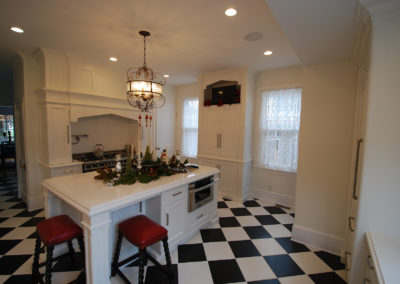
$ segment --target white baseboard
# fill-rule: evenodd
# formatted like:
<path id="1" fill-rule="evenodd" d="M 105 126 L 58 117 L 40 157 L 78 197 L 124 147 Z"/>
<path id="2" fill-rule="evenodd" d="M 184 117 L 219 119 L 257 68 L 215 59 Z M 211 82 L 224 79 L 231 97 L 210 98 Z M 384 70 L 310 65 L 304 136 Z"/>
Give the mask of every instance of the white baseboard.
<path id="1" fill-rule="evenodd" d="M 286 206 L 292 208 L 295 206 L 295 197 L 279 193 L 258 189 L 252 188 L 249 195 L 253 197 L 258 198 L 262 200 L 268 201 Z"/>
<path id="2" fill-rule="evenodd" d="M 340 256 L 342 250 L 344 245 L 344 240 L 338 237 L 322 232 L 318 231 L 305 227 L 294 224 L 292 231 L 292 240 L 298 242 L 318 248 L 323 250 Z"/>
<path id="3" fill-rule="evenodd" d="M 42 195 L 38 195 L 38 196 L 31 197 L 29 198 L 27 206 L 28 206 L 28 211 L 31 211 L 39 209 L 44 208 L 43 203 L 43 197 Z"/>

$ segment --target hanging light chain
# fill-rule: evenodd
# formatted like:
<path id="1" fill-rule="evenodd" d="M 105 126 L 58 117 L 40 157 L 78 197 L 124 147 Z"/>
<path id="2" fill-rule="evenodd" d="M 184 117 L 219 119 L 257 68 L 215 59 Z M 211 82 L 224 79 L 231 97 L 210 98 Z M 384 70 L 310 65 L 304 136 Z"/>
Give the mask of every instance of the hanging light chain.
<path id="1" fill-rule="evenodd" d="M 147 67 L 146 60 L 146 35 L 143 36 L 144 40 L 144 66 Z"/>

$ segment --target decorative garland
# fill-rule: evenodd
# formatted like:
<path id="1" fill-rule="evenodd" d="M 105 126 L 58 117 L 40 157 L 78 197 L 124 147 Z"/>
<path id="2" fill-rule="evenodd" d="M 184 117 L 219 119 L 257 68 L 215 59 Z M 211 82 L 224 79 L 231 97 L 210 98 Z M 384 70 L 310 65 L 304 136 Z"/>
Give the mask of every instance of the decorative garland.
<path id="1" fill-rule="evenodd" d="M 187 158 L 183 163 L 173 155 L 169 160 L 166 155 L 166 150 L 164 150 L 162 156 L 155 159 L 154 160 L 149 150 L 148 145 L 146 151 L 140 163 L 131 160 L 130 155 L 128 155 L 126 164 L 124 170 L 120 171 L 106 167 L 103 169 L 95 169 L 99 175 L 95 176 L 95 179 L 103 180 L 107 186 L 116 186 L 120 184 L 131 185 L 138 181 L 141 183 L 148 183 L 153 180 L 157 180 L 160 176 L 170 176 L 179 173 L 185 173 L 189 171 L 188 162 Z"/>

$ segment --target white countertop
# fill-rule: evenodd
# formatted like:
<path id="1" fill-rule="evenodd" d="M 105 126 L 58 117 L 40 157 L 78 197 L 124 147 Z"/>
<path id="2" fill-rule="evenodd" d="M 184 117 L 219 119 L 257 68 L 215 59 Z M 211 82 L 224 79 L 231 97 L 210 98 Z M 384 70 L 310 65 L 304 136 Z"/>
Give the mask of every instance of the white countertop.
<path id="1" fill-rule="evenodd" d="M 371 253 L 378 279 L 379 279 L 380 283 L 392 284 L 393 283 L 399 283 L 400 275 L 400 238 L 379 233 L 373 232 L 367 232 L 367 240 L 370 247 Z"/>
<path id="2" fill-rule="evenodd" d="M 95 172 L 91 172 L 45 179 L 41 184 L 48 190 L 80 211 L 90 216 L 108 211 L 112 211 L 118 208 L 153 197 L 164 191 L 184 185 L 205 177 L 219 173 L 219 169 L 203 166 L 198 169 L 194 169 L 189 173 L 181 173 L 170 176 L 164 176 L 147 184 L 143 184 L 138 182 L 132 185 L 106 186 L 103 181 L 94 179 L 94 176 L 99 175 Z"/>

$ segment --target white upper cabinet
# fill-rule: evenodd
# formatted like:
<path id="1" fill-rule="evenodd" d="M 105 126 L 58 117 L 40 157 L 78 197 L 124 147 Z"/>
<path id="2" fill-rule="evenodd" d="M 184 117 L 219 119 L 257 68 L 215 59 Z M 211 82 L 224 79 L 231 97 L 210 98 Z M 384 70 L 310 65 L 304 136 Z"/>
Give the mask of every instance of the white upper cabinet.
<path id="1" fill-rule="evenodd" d="M 69 115 L 69 106 L 58 104 L 47 104 L 40 107 L 40 128 L 41 162 L 48 165 L 64 164 L 72 162 L 72 156 L 71 135 Z"/>

